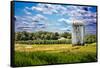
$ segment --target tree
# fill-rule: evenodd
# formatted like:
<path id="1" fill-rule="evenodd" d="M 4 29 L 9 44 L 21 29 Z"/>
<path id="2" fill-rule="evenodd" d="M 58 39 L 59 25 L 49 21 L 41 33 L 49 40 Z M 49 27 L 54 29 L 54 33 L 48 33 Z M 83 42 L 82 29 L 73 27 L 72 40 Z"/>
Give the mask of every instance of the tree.
<path id="1" fill-rule="evenodd" d="M 71 39 L 71 34 L 67 32 L 65 32 L 60 35 L 65 38 Z"/>
<path id="2" fill-rule="evenodd" d="M 88 43 L 92 43 L 96 42 L 96 35 L 86 35 L 85 38 L 85 42 Z"/>
<path id="3" fill-rule="evenodd" d="M 21 40 L 21 34 L 22 36 L 21 32 L 16 32 L 15 35 L 15 39 L 16 41 Z"/>

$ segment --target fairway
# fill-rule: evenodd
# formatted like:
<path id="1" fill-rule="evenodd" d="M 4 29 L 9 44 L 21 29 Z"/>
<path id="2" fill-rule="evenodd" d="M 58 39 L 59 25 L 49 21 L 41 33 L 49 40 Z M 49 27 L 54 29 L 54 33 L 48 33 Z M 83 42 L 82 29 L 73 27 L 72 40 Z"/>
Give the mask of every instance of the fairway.
<path id="1" fill-rule="evenodd" d="M 41 44 L 39 45 L 35 44 L 33 45 L 17 44 L 15 46 L 15 54 L 16 52 L 15 57 L 15 64 L 16 66 L 20 66 L 35 65 L 39 65 L 48 64 L 52 64 L 67 63 L 72 63 L 87 62 L 92 62 L 96 61 L 96 43 L 91 43 L 93 44 L 85 44 L 85 46 L 73 46 L 70 44 L 43 44 L 45 45 Z"/>

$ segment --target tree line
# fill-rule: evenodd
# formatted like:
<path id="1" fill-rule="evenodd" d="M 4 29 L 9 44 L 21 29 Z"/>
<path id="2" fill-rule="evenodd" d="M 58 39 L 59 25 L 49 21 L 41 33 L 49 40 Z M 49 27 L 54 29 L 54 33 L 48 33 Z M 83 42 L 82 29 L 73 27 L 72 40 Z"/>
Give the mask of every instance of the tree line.
<path id="1" fill-rule="evenodd" d="M 57 40 L 62 37 L 69 39 L 71 39 L 71 34 L 67 32 L 62 33 L 54 32 L 56 33 L 51 32 L 41 31 L 31 33 L 29 32 L 24 31 L 22 32 L 16 32 L 15 35 L 15 40 L 17 41 L 21 41 L 21 40 L 25 41 L 30 40 Z"/>
<path id="2" fill-rule="evenodd" d="M 93 43 L 97 41 L 97 39 L 96 35 L 90 34 L 92 35 L 86 35 L 85 38 L 85 43 Z"/>
<path id="3" fill-rule="evenodd" d="M 24 31 L 22 32 L 16 32 L 15 35 L 15 39 L 16 43 L 25 44 L 71 44 L 71 33 L 66 32 L 62 33 L 54 32 L 56 33 L 52 32 L 40 31 L 31 33 L 29 32 Z M 88 34 L 90 35 L 85 35 L 85 43 L 93 43 L 97 41 L 96 35 Z M 66 39 L 61 40 L 57 40 L 63 37 L 64 38 Z"/>

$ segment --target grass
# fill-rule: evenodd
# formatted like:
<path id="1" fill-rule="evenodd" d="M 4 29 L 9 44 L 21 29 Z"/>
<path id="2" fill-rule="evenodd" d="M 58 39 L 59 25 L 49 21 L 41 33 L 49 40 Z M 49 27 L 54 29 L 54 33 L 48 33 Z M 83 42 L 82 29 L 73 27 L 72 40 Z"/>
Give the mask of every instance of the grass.
<path id="1" fill-rule="evenodd" d="M 97 57 L 96 59 L 96 43 L 92 43 L 94 44 L 87 44 L 84 46 L 74 46 L 74 47 L 70 44 L 50 44 L 46 45 L 48 44 L 44 45 L 28 45 L 20 44 L 16 44 L 15 51 L 15 66 L 23 66 L 36 65 L 51 64 L 67 63 L 72 63 L 87 62 L 92 62 L 96 61 Z"/>

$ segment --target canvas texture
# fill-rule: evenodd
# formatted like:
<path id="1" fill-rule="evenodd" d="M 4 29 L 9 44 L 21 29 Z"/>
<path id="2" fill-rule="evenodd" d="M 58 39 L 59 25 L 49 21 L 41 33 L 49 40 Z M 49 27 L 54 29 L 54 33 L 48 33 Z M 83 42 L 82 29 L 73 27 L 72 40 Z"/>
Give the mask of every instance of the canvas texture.
<path id="1" fill-rule="evenodd" d="M 16 1 L 12 1 L 12 9 L 11 7 L 12 15 L 11 17 L 12 21 L 12 40 L 11 38 L 12 43 L 11 47 L 12 56 L 12 60 L 11 62 L 12 66 L 17 67 L 33 66 L 46 65 L 65 64 L 81 63 L 96 62 L 97 62 L 97 6 L 91 5 L 84 5 L 66 4 L 49 3 L 41 2 L 34 2 Z"/>

